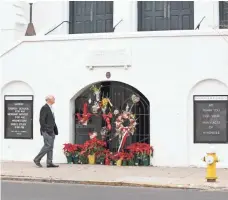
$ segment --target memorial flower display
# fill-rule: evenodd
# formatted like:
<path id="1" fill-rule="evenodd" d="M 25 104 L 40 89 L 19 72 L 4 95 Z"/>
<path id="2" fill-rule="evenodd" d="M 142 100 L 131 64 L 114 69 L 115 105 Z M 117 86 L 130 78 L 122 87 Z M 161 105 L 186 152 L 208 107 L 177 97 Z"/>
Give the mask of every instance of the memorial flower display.
<path id="1" fill-rule="evenodd" d="M 135 94 L 131 94 L 124 103 L 123 106 L 117 107 L 111 103 L 111 99 L 107 94 L 101 93 L 102 86 L 91 85 L 90 94 L 83 96 L 82 104 L 80 103 L 82 110 L 79 107 L 80 112 L 75 113 L 76 119 L 76 123 L 84 126 L 90 128 L 92 124 L 93 120 L 98 121 L 102 124 L 101 128 L 96 128 L 101 126 L 100 125 L 88 132 L 89 139 L 82 145 L 64 144 L 64 153 L 71 164 L 71 158 L 73 163 L 94 164 L 116 165 L 120 166 L 131 165 L 129 166 L 138 165 L 149 165 L 150 156 L 153 154 L 153 148 L 149 145 L 145 143 L 136 143 L 129 145 L 126 149 L 127 138 L 133 136 L 135 133 L 137 125 L 137 119 L 136 115 L 133 111 L 134 106 L 140 102 L 140 97 Z M 111 152 L 107 147 L 107 143 L 109 144 L 115 139 L 115 152 Z"/>
<path id="2" fill-rule="evenodd" d="M 110 152 L 110 150 L 106 148 L 106 142 L 103 141 L 96 138 L 94 138 L 87 141 L 83 144 L 81 145 L 68 143 L 64 145 L 64 154 L 65 154 L 67 158 L 67 162 L 70 163 L 79 164 L 77 163 L 86 164 L 99 164 L 125 166 L 140 166 L 138 165 L 148 166 L 149 164 L 150 159 L 153 155 L 154 150 L 153 147 L 148 144 L 144 143 L 134 143 L 130 145 L 126 148 L 126 151 L 114 152 Z"/>

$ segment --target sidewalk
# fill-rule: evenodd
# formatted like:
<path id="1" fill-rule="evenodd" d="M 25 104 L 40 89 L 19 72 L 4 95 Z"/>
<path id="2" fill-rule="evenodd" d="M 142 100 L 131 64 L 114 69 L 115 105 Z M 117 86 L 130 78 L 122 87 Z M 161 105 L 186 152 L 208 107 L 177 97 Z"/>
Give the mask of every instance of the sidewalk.
<path id="1" fill-rule="evenodd" d="M 228 190 L 228 169 L 218 169 L 217 172 L 218 179 L 216 183 L 207 183 L 205 179 L 205 168 L 174 168 L 152 167 L 120 167 L 114 166 L 92 165 L 61 164 L 59 168 L 37 168 L 34 163 L 22 162 L 1 162 L 1 180 L 39 181 L 37 182 L 57 182 L 62 183 L 62 182 L 86 184 L 117 185 L 155 187 L 184 188 L 211 189 L 224 189 Z"/>

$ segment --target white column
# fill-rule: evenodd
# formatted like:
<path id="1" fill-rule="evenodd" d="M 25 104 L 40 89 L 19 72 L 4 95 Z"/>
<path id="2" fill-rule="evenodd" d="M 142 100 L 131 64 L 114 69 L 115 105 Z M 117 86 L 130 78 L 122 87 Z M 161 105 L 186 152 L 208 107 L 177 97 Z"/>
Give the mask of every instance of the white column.
<path id="1" fill-rule="evenodd" d="M 115 28 L 115 32 L 126 32 L 137 31 L 137 1 L 123 0 L 116 0 L 112 3 L 114 3 L 114 7 L 113 26 L 115 26 L 120 20 L 124 20 Z"/>
<path id="2" fill-rule="evenodd" d="M 219 24 L 219 2 L 217 1 L 195 1 L 194 4 L 194 22 L 195 28 L 202 19 L 205 15 L 205 19 L 202 22 L 200 26 L 200 30 L 218 28 Z"/>

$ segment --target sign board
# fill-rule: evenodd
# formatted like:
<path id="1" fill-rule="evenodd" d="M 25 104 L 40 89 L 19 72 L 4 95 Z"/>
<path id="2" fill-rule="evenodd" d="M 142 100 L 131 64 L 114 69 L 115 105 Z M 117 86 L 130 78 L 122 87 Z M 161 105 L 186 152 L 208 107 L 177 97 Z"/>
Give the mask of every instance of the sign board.
<path id="1" fill-rule="evenodd" d="M 228 143 L 228 122 L 227 124 L 228 118 L 228 96 L 194 96 L 194 143 Z"/>
<path id="2" fill-rule="evenodd" d="M 5 124 L 4 122 L 5 139 L 33 139 L 33 96 L 22 96 L 24 95 L 19 96 L 13 95 L 15 96 L 5 96 L 4 103 L 4 108 L 5 108 L 4 112 L 4 116 Z"/>
<path id="3" fill-rule="evenodd" d="M 98 67 L 118 67 L 131 66 L 131 50 L 127 48 L 119 49 L 113 48 L 105 48 L 101 49 L 89 50 L 88 58 L 86 60 L 87 63 L 86 64 L 87 66 Z"/>

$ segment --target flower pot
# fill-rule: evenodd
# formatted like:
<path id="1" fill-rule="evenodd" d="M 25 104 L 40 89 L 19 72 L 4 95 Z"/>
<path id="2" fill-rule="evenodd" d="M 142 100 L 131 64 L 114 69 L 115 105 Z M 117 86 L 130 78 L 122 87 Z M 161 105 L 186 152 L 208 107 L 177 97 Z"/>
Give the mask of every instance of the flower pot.
<path id="1" fill-rule="evenodd" d="M 66 156 L 67 159 L 67 163 L 70 164 L 73 162 L 72 159 L 72 155 L 70 155 Z"/>
<path id="2" fill-rule="evenodd" d="M 105 157 L 104 159 L 103 157 L 99 159 L 99 164 L 104 165 L 105 163 Z"/>
<path id="3" fill-rule="evenodd" d="M 127 161 L 125 160 L 122 161 L 122 166 L 127 166 Z"/>
<path id="4" fill-rule="evenodd" d="M 142 163 L 143 166 L 149 166 L 150 165 L 150 161 L 149 156 L 147 156 L 143 158 Z"/>
<path id="5" fill-rule="evenodd" d="M 116 161 L 116 166 L 121 166 L 122 164 L 122 160 L 120 159 Z"/>
<path id="6" fill-rule="evenodd" d="M 105 165 L 111 165 L 111 161 L 107 158 L 105 158 Z"/>
<path id="7" fill-rule="evenodd" d="M 134 160 L 129 160 L 128 163 L 129 166 L 134 166 L 135 162 L 134 164 Z"/>
<path id="8" fill-rule="evenodd" d="M 137 154 L 135 154 L 134 159 L 135 166 L 140 166 L 141 164 L 141 156 Z"/>
<path id="9" fill-rule="evenodd" d="M 135 162 L 134 162 L 136 166 L 139 166 L 140 165 L 140 161 L 141 161 L 137 156 L 135 159 Z"/>
<path id="10" fill-rule="evenodd" d="M 88 158 L 89 164 L 95 164 L 95 154 L 91 155 L 88 155 Z"/>
<path id="11" fill-rule="evenodd" d="M 100 163 L 98 164 L 104 165 L 105 163 L 105 159 L 100 159 Z"/>
<path id="12" fill-rule="evenodd" d="M 88 160 L 87 156 L 80 155 L 79 158 L 79 163 L 84 164 L 88 164 Z"/>
<path id="13" fill-rule="evenodd" d="M 96 160 L 96 164 L 99 164 L 104 165 L 105 161 L 105 158 L 102 157 L 94 159 Z"/>
<path id="14" fill-rule="evenodd" d="M 72 156 L 72 160 L 73 164 L 78 164 L 79 162 L 79 156 L 77 154 L 76 156 Z"/>

